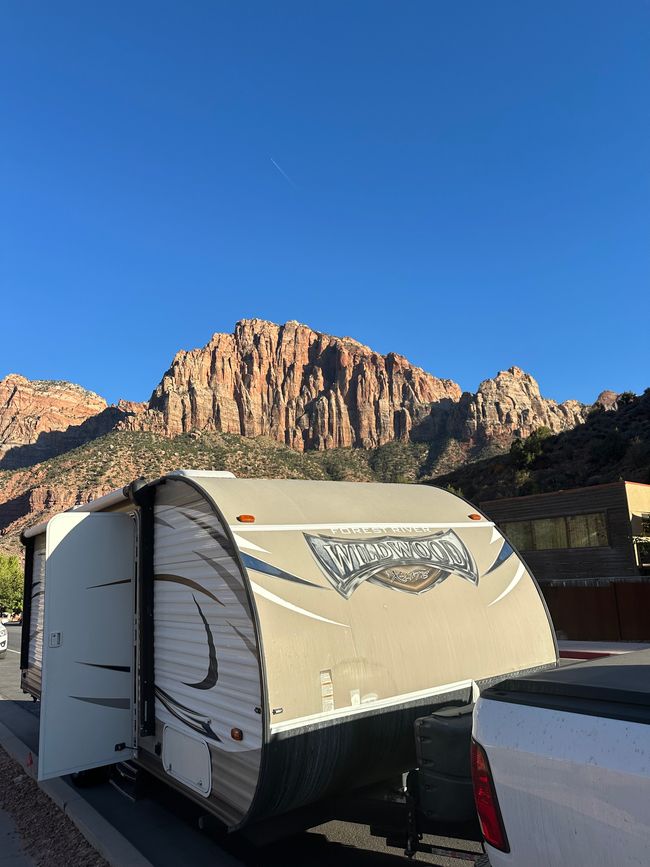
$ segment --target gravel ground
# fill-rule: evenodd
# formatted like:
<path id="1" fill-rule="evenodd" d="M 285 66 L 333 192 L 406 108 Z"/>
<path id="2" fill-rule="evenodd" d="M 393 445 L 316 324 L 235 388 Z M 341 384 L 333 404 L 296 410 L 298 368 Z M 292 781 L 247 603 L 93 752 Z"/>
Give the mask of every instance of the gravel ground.
<path id="1" fill-rule="evenodd" d="M 10 814 L 22 839 L 24 850 L 39 867 L 108 867 L 107 863 L 89 844 L 74 825 L 39 788 L 36 782 L 24 773 L 23 769 L 0 748 L 0 809 Z"/>

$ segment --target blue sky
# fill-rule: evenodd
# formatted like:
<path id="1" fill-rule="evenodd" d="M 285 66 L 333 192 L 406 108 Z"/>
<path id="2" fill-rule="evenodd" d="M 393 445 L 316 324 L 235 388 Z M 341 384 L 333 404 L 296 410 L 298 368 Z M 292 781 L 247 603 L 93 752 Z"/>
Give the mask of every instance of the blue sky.
<path id="1" fill-rule="evenodd" d="M 0 372 L 76 381 L 110 399 L 146 399 L 178 349 L 203 345 L 215 331 L 230 331 L 238 318 L 297 319 L 329 333 L 352 336 L 382 352 L 396 351 L 437 375 L 454 378 L 466 390 L 514 363 L 533 373 L 547 396 L 591 401 L 602 388 L 642 390 L 650 385 L 647 358 L 650 216 L 649 5 L 641 0 L 547 3 L 348 0 L 344 2 L 85 2 L 7 0 L 0 11 L 0 279 L 3 320 Z"/>

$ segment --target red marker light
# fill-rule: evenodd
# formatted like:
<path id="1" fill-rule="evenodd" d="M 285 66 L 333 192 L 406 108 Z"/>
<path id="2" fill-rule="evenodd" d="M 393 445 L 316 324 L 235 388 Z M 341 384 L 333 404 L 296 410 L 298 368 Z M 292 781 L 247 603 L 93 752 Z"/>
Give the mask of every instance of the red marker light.
<path id="1" fill-rule="evenodd" d="M 254 523 L 256 518 L 252 515 L 248 514 L 243 514 L 236 517 L 239 522 L 246 523 Z"/>

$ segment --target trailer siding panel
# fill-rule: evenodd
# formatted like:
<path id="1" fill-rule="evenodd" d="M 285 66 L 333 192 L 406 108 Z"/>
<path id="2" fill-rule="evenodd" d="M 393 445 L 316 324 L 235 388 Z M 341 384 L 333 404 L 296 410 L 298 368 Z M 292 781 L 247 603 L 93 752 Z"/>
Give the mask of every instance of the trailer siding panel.
<path id="1" fill-rule="evenodd" d="M 22 687 L 37 698 L 41 694 L 44 610 L 45 570 L 46 559 L 45 554 L 45 532 L 34 540 L 34 548 L 31 596 L 31 608 L 30 623 L 24 625 L 30 630 L 28 652 L 28 666 L 22 676 Z"/>
<path id="2" fill-rule="evenodd" d="M 259 656 L 250 608 L 237 561 L 217 516 L 201 493 L 184 481 L 169 481 L 156 492 L 154 540 L 154 645 L 157 722 L 159 739 L 165 724 L 204 739 L 209 747 L 212 764 L 212 807 L 229 826 L 238 825 L 248 811 L 257 785 L 262 743 L 261 686 Z M 244 738 L 237 742 L 230 734 L 233 729 L 240 729 Z"/>

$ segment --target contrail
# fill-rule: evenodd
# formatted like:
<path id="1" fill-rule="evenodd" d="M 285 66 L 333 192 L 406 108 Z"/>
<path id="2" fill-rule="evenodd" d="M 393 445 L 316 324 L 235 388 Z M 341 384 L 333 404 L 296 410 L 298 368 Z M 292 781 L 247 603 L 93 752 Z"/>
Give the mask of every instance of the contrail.
<path id="1" fill-rule="evenodd" d="M 281 174 L 287 181 L 289 183 L 296 189 L 298 189 L 297 185 L 294 182 L 281 167 L 271 156 L 270 159 L 272 163 Z"/>

